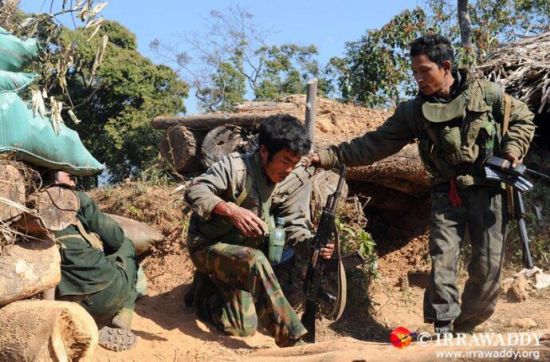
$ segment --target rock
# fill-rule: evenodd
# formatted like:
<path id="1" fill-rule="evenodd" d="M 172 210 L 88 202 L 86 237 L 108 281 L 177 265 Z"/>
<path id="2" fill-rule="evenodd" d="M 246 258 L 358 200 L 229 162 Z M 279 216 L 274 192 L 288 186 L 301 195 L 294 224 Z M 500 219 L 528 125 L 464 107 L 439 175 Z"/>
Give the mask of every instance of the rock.
<path id="1" fill-rule="evenodd" d="M 542 272 L 535 274 L 535 282 L 536 280 L 535 288 L 538 289 L 542 289 L 547 288 L 550 284 L 550 274 L 547 274 Z"/>
<path id="2" fill-rule="evenodd" d="M 529 318 L 517 318 L 510 321 L 510 326 L 515 327 L 522 329 L 526 329 L 533 328 L 538 326 L 536 322 L 533 319 Z"/>
<path id="3" fill-rule="evenodd" d="M 527 300 L 528 296 L 527 290 L 529 286 L 529 283 L 526 277 L 521 273 L 513 282 L 507 293 L 509 300 L 513 302 L 521 302 Z"/>
<path id="4" fill-rule="evenodd" d="M 506 295 L 510 289 L 514 281 L 514 278 L 507 278 L 503 280 L 501 284 L 501 290 L 503 295 Z"/>

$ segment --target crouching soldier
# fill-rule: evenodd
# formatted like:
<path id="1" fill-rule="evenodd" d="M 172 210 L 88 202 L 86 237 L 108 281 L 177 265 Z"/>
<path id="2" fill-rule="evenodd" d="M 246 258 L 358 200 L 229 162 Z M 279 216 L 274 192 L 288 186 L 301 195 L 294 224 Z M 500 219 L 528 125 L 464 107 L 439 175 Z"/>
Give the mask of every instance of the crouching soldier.
<path id="1" fill-rule="evenodd" d="M 300 242 L 311 237 L 309 226 L 309 206 L 312 170 L 307 170 L 302 166 L 295 167 L 302 157 L 308 153 L 311 145 L 304 127 L 296 118 L 289 116 L 271 116 L 260 125 L 258 150 L 248 154 L 231 154 L 215 164 L 204 174 L 194 180 L 192 184 L 185 192 L 184 199 L 193 209 L 188 236 L 188 246 L 191 258 L 199 273 L 206 279 L 206 283 L 200 283 L 201 292 L 196 293 L 199 316 L 227 334 L 243 336 L 252 335 L 260 325 L 266 328 L 275 339 L 277 346 L 284 347 L 296 344 L 307 332 L 287 300 L 275 275 L 270 262 L 266 257 L 266 237 L 274 227 L 274 217 L 282 220 L 287 237 L 286 243 Z M 330 245 L 321 251 L 324 258 L 330 258 L 335 245 Z"/>
<path id="2" fill-rule="evenodd" d="M 134 247 L 131 241 L 125 237 L 123 231 L 114 220 L 100 211 L 97 204 L 83 192 L 76 192 L 77 204 L 76 218 L 70 225 L 59 231 L 54 232 L 56 240 L 59 244 L 62 262 L 61 267 L 61 280 L 56 290 L 56 299 L 78 302 L 92 315 L 100 327 L 99 334 L 99 344 L 106 348 L 118 351 L 131 348 L 136 343 L 136 336 L 130 331 L 136 297 L 137 266 Z M 54 185 L 71 188 L 75 187 L 75 179 L 68 173 L 56 170 L 50 177 Z"/>

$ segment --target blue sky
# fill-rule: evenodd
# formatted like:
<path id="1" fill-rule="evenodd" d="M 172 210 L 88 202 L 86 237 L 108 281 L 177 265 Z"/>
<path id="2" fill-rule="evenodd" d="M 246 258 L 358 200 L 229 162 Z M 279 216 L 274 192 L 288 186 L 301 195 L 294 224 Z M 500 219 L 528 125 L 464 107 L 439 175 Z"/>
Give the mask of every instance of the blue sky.
<path id="1" fill-rule="evenodd" d="M 272 31 L 266 40 L 270 44 L 296 43 L 300 45 L 316 44 L 319 50 L 319 60 L 322 65 L 334 56 L 342 56 L 346 41 L 356 40 L 369 29 L 381 27 L 402 10 L 411 9 L 424 2 L 420 0 L 388 0 L 384 1 L 360 0 L 244 0 L 234 1 L 212 0 L 189 1 L 185 0 L 111 0 L 102 12 L 104 18 L 118 21 L 136 34 L 140 52 L 156 62 L 160 61 L 149 47 L 150 42 L 156 38 L 164 42 L 177 43 L 186 32 L 204 32 L 206 18 L 211 10 L 223 10 L 232 5 L 237 5 L 253 14 L 255 23 Z M 22 0 L 20 4 L 23 10 L 29 12 L 48 11 L 50 0 Z M 196 111 L 195 101 L 187 98 L 186 105 L 189 113 Z"/>

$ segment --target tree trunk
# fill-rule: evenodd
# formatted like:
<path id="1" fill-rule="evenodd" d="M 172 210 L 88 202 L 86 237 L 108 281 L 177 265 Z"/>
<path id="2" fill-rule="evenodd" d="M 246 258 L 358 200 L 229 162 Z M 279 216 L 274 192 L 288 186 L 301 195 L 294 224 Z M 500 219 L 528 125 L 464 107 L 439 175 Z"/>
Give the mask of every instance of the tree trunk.
<path id="1" fill-rule="evenodd" d="M 58 231 L 63 230 L 69 226 L 77 224 L 77 212 L 80 207 L 80 201 L 75 191 L 66 187 L 56 186 L 51 186 L 40 191 L 34 194 L 30 199 L 44 226 L 51 231 Z"/>
<path id="2" fill-rule="evenodd" d="M 184 126 L 176 126 L 167 130 L 165 135 L 160 144 L 160 154 L 176 171 L 180 172 L 184 171 L 189 172 L 195 171 L 200 169 L 200 163 L 198 159 L 196 135 Z"/>
<path id="3" fill-rule="evenodd" d="M 416 146 L 411 144 L 404 147 L 401 151 L 396 154 L 367 166 L 353 167 L 349 168 L 346 176 L 348 180 L 354 180 L 373 183 L 381 185 L 385 187 L 413 195 L 425 193 L 431 186 L 431 182 L 430 177 L 423 165 L 418 154 L 418 150 Z"/>
<path id="4" fill-rule="evenodd" d="M 201 151 L 201 162 L 205 168 L 208 168 L 228 154 L 237 151 L 241 151 L 246 142 L 241 134 L 241 130 L 240 127 L 235 127 L 224 125 L 215 128 L 208 132 L 208 133 L 202 142 Z"/>
<path id="5" fill-rule="evenodd" d="M 27 298 L 57 285 L 61 278 L 60 264 L 61 262 L 58 247 L 51 241 L 38 241 L 28 240 L 6 247 L 0 256 L 0 306 L 22 299 Z"/>
<path id="6" fill-rule="evenodd" d="M 431 180 L 429 175 L 422 163 L 418 151 L 418 147 L 414 144 L 408 144 L 400 152 L 367 166 L 353 166 L 347 168 L 346 179 L 350 181 L 355 181 L 370 182 L 415 196 L 421 194 L 425 194 L 431 186 Z M 329 141 L 323 140 L 316 143 L 316 149 L 322 149 L 327 147 L 331 144 L 338 144 L 339 142 L 333 140 Z"/>
<path id="7" fill-rule="evenodd" d="M 80 305 L 70 302 L 33 300 L 16 302 L 0 309 L 0 361 L 93 361 L 98 341 L 98 332 L 96 323 L 93 319 Z"/>
<path id="8" fill-rule="evenodd" d="M 110 214 L 106 214 L 114 219 L 121 228 L 127 238 L 131 240 L 136 251 L 136 255 L 140 255 L 148 251 L 154 243 L 164 240 L 164 236 L 158 231 L 145 223 L 121 216 Z"/>
<path id="9" fill-rule="evenodd" d="M 171 116 L 167 117 L 161 116 L 152 120 L 152 126 L 156 129 L 167 129 L 176 126 L 184 126 L 190 129 L 207 130 L 220 126 L 227 125 L 233 125 L 245 128 L 253 128 L 259 126 L 265 119 L 273 114 L 268 113 L 246 114 L 231 113 L 227 114 L 223 113 L 210 113 L 206 114 L 182 117 L 175 117 Z"/>
<path id="10" fill-rule="evenodd" d="M 471 37 L 472 28 L 470 15 L 469 14 L 468 4 L 468 0 L 457 0 L 457 9 L 461 38 L 461 45 L 465 50 L 468 57 L 474 56 L 473 47 Z"/>
<path id="11" fill-rule="evenodd" d="M 8 222 L 15 220 L 19 215 L 23 213 L 23 209 L 16 206 L 20 205 L 24 207 L 26 201 L 25 192 L 25 182 L 23 177 L 17 169 L 11 165 L 7 164 L 0 164 L 0 222 Z"/>

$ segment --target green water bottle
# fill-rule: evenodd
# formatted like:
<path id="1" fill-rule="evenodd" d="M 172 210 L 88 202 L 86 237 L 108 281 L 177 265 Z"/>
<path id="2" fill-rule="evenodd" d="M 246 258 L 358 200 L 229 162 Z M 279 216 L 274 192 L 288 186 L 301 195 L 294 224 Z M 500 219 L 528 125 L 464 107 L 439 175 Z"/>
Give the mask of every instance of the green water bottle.
<path id="1" fill-rule="evenodd" d="M 285 221 L 281 218 L 276 218 L 275 223 L 275 227 L 272 231 L 269 236 L 268 247 L 268 258 L 269 262 L 273 265 L 279 263 L 281 259 L 286 238 L 286 232 L 283 227 Z"/>

